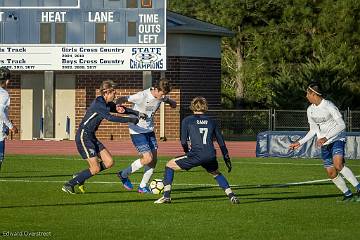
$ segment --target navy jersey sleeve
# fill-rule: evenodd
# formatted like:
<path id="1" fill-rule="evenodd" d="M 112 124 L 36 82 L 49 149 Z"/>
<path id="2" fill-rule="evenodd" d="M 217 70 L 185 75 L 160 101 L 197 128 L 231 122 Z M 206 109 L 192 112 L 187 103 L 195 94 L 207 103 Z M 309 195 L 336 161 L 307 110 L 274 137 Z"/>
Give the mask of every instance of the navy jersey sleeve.
<path id="1" fill-rule="evenodd" d="M 109 102 L 108 105 L 110 108 L 110 112 L 115 113 L 117 113 L 116 106 L 117 105 L 113 102 Z"/>
<path id="2" fill-rule="evenodd" d="M 112 102 L 111 102 L 107 104 L 109 105 L 107 106 L 110 106 L 110 112 L 117 113 L 118 113 L 117 108 L 116 110 L 117 105 L 120 105 L 125 111 L 121 114 L 132 114 L 136 116 L 139 116 L 139 112 L 130 108 L 128 108 L 119 104 Z"/>
<path id="3" fill-rule="evenodd" d="M 126 117 L 120 117 L 114 116 L 110 114 L 110 111 L 106 106 L 105 102 L 102 102 L 97 99 L 96 99 L 94 112 L 95 111 L 103 118 L 107 120 L 112 122 L 116 122 L 125 123 L 135 121 L 131 119 Z"/>
<path id="4" fill-rule="evenodd" d="M 188 142 L 187 144 L 188 138 L 188 118 L 186 118 L 182 121 L 181 128 L 181 137 L 180 135 L 181 144 L 185 153 L 187 153 L 189 151 Z"/>
<path id="5" fill-rule="evenodd" d="M 125 111 L 124 113 L 127 114 L 132 114 L 138 116 L 139 116 L 139 112 L 130 108 L 124 107 Z"/>
<path id="6" fill-rule="evenodd" d="M 221 150 L 222 154 L 224 157 L 228 155 L 228 151 L 222 134 L 216 123 L 214 123 L 214 128 L 215 136 Z"/>

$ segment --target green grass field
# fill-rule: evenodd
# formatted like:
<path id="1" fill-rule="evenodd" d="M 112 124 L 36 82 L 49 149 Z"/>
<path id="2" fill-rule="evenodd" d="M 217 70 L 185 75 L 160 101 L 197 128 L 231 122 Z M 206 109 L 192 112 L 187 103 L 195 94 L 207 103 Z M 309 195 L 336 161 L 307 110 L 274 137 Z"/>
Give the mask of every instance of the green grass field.
<path id="1" fill-rule="evenodd" d="M 283 184 L 325 179 L 326 175 L 320 160 L 288 159 L 251 159 L 247 158 L 233 159 L 233 170 L 230 174 L 226 173 L 224 165 L 221 160 L 219 165 L 242 202 L 238 205 L 232 205 L 217 186 L 215 180 L 201 168 L 196 168 L 188 172 L 179 172 L 175 174 L 171 204 L 156 205 L 152 203 L 161 195 L 144 195 L 124 190 L 114 173 L 119 169 L 129 164 L 133 157 L 116 157 L 116 164 L 114 168 L 92 178 L 86 185 L 87 194 L 70 195 L 61 191 L 62 184 L 71 177 L 73 173 L 85 168 L 87 163 L 76 157 L 42 156 L 7 156 L 0 175 L 0 237 L 12 239 L 25 237 L 6 237 L 10 234 L 26 234 L 46 231 L 47 236 L 41 239 L 258 239 L 358 239 L 360 235 L 360 224 L 359 220 L 360 202 L 343 203 L 338 201 L 343 198 L 332 183 L 327 181 L 289 186 Z M 153 178 L 162 178 L 164 165 L 168 158 L 161 158 Z M 360 175 L 360 161 L 347 161 L 356 175 Z M 131 178 L 134 183 L 139 183 L 142 173 L 135 173 Z"/>

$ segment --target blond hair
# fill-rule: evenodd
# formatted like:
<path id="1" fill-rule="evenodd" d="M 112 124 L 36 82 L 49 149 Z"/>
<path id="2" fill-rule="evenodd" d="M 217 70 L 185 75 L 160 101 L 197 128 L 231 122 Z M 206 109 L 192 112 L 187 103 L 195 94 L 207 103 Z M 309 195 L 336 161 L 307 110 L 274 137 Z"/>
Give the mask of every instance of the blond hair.
<path id="1" fill-rule="evenodd" d="M 203 97 L 195 97 L 191 102 L 190 109 L 194 112 L 206 112 L 208 109 L 208 104 L 205 98 Z"/>

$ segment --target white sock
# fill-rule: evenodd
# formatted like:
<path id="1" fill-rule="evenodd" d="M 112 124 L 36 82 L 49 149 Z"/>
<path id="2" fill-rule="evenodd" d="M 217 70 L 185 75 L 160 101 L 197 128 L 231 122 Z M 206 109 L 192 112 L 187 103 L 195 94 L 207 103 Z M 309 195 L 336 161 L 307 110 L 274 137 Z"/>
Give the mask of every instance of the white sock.
<path id="1" fill-rule="evenodd" d="M 345 182 L 341 175 L 337 175 L 336 177 L 332 179 L 332 182 L 342 191 L 340 192 L 347 193 L 345 192 L 349 191 L 348 187 L 347 187 Z"/>
<path id="2" fill-rule="evenodd" d="M 144 167 L 144 174 L 140 184 L 141 189 L 142 188 L 146 186 L 147 186 L 148 183 L 150 179 L 153 174 L 154 170 L 155 169 L 150 167 L 146 165 Z"/>
<path id="3" fill-rule="evenodd" d="M 122 172 L 122 177 L 127 178 L 130 174 L 135 172 L 140 169 L 140 168 L 144 166 L 141 164 L 140 159 L 135 160 L 130 166 L 129 166 L 120 172 Z"/>
<path id="4" fill-rule="evenodd" d="M 230 187 L 226 189 L 225 188 L 225 193 L 228 197 L 230 195 L 228 194 L 233 194 L 233 192 Z"/>
<path id="5" fill-rule="evenodd" d="M 342 170 L 340 172 L 343 176 L 346 179 L 355 187 L 357 187 L 359 184 L 358 180 L 357 180 L 352 171 L 348 167 L 344 166 Z"/>

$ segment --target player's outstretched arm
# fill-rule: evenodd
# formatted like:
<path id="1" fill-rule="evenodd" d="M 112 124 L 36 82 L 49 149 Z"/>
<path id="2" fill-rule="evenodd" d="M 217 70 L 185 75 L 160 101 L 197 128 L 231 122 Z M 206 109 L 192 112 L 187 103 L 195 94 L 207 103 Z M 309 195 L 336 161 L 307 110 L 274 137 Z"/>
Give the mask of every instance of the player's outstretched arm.
<path id="1" fill-rule="evenodd" d="M 117 105 L 121 105 L 127 102 L 128 102 L 128 96 L 121 96 L 123 97 L 119 97 L 119 98 L 115 100 L 115 104 Z"/>
<path id="2" fill-rule="evenodd" d="M 143 119 L 147 119 L 147 115 L 144 113 L 142 113 L 138 111 L 126 107 L 121 105 L 116 105 L 117 112 L 123 114 L 129 114 L 137 116 L 139 118 Z"/>
<path id="3" fill-rule="evenodd" d="M 167 103 L 168 104 L 173 108 L 176 108 L 177 104 L 178 103 L 174 100 L 173 100 L 167 96 L 165 98 L 164 96 L 163 102 Z"/>
<path id="4" fill-rule="evenodd" d="M 127 123 L 132 123 L 137 124 L 139 121 L 139 119 L 134 117 L 120 117 L 112 115 L 108 112 L 107 114 L 100 114 L 103 118 L 107 120 L 112 122 Z"/>
<path id="5" fill-rule="evenodd" d="M 101 117 L 109 121 L 113 122 L 126 123 L 130 122 L 131 123 L 138 123 L 138 118 L 121 117 L 115 116 L 110 113 L 114 111 L 114 106 L 110 106 L 110 111 L 108 108 L 107 110 L 106 104 L 100 102 L 96 102 L 95 108 L 94 111 L 98 113 Z M 111 104 L 114 105 L 116 104 Z M 115 111 L 116 113 L 116 108 Z"/>

